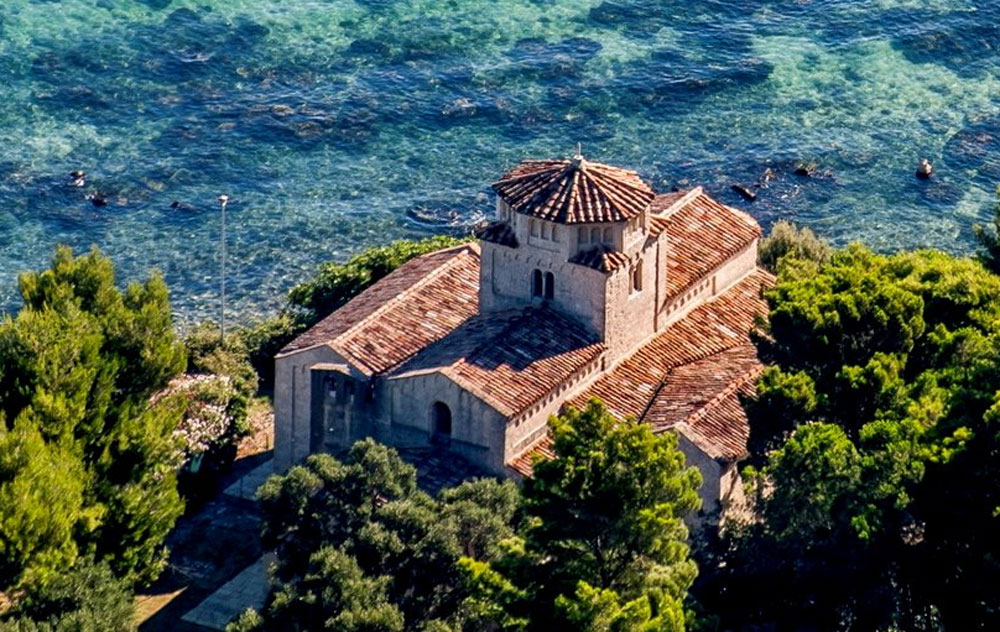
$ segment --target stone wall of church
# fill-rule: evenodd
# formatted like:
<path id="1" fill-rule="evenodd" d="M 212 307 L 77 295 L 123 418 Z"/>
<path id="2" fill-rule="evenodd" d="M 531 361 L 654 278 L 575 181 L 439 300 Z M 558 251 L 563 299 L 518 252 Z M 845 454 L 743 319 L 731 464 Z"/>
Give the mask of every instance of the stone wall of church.
<path id="1" fill-rule="evenodd" d="M 756 268 L 758 245 L 758 240 L 755 240 L 721 267 L 716 274 L 716 293 L 720 292 Z"/>
<path id="2" fill-rule="evenodd" d="M 656 323 L 658 245 L 652 241 L 646 249 L 636 254 L 630 264 L 621 266 L 607 277 L 607 300 L 605 310 L 606 333 L 605 342 L 608 348 L 609 359 L 612 363 L 625 356 L 654 334 Z M 638 290 L 635 286 L 633 274 L 638 268 L 641 273 L 641 283 Z"/>
<path id="3" fill-rule="evenodd" d="M 532 276 L 534 270 L 553 274 L 553 298 L 549 302 L 562 313 L 574 317 L 597 336 L 602 336 L 604 331 L 605 282 L 606 276 L 598 271 L 568 262 L 564 253 L 533 248 L 510 248 L 487 242 L 482 242 L 480 281 L 480 308 L 483 313 L 522 308 L 527 305 L 540 305 L 545 301 L 541 298 L 532 296 Z"/>
<path id="4" fill-rule="evenodd" d="M 498 412 L 442 374 L 437 372 L 396 378 L 385 381 L 390 421 L 385 442 L 398 446 L 421 446 L 430 444 L 434 434 L 434 404 L 439 402 L 447 406 L 451 414 L 451 430 L 449 449 L 492 472 L 499 474 L 504 472 L 505 420 Z"/>
<path id="5" fill-rule="evenodd" d="M 701 500 L 701 509 L 697 512 L 699 520 L 716 515 L 722 506 L 723 493 L 724 465 L 707 455 L 699 448 L 682 434 L 678 433 L 679 447 L 681 451 L 685 456 L 686 466 L 695 466 L 701 474 L 703 481 L 698 493 Z M 725 496 L 728 497 L 728 484 Z"/>
<path id="6" fill-rule="evenodd" d="M 312 367 L 318 363 L 346 363 L 344 359 L 325 345 L 287 355 L 278 356 L 275 360 L 274 420 L 275 444 L 274 455 L 275 471 L 282 471 L 305 458 L 310 452 L 312 396 Z"/>
<path id="7" fill-rule="evenodd" d="M 605 364 L 605 360 L 603 356 L 597 358 L 554 389 L 544 398 L 527 410 L 516 416 L 507 423 L 505 442 L 505 463 L 512 461 L 530 449 L 547 431 L 548 419 L 559 412 L 564 402 L 572 397 L 599 377 Z"/>

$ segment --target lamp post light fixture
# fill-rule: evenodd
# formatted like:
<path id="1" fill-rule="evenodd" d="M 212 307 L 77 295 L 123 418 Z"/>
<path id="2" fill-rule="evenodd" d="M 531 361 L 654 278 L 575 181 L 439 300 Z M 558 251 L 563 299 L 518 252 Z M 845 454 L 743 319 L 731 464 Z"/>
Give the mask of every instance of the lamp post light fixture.
<path id="1" fill-rule="evenodd" d="M 221 344 L 225 348 L 225 315 L 226 295 L 225 291 L 226 287 L 226 207 L 229 200 L 228 195 L 222 194 L 218 198 L 221 209 L 221 276 L 220 309 L 220 324 Z"/>

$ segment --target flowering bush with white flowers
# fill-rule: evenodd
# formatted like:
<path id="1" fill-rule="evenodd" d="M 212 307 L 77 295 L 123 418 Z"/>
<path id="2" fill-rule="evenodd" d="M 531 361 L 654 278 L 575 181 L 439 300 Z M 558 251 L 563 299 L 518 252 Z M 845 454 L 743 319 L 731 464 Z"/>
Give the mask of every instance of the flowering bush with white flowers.
<path id="1" fill-rule="evenodd" d="M 235 420 L 231 408 L 231 404 L 238 394 L 229 376 L 205 374 L 181 376 L 172 381 L 162 396 L 181 396 L 186 402 L 186 413 L 174 433 L 179 440 L 175 460 L 177 466 L 181 467 L 193 458 L 208 451 L 230 434 Z"/>

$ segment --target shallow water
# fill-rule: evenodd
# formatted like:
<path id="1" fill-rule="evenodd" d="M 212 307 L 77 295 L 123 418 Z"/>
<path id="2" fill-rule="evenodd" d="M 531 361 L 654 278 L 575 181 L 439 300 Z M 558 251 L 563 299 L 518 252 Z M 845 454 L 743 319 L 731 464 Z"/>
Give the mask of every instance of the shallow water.
<path id="1" fill-rule="evenodd" d="M 44 265 L 57 242 L 85 248 L 94 243 L 112 255 L 126 278 L 138 278 L 154 266 L 163 271 L 183 320 L 212 315 L 218 282 L 218 194 L 229 194 L 229 287 L 233 319 L 273 310 L 288 287 L 323 262 L 393 238 L 456 230 L 490 210 L 489 183 L 523 157 L 567 156 L 581 143 L 587 157 L 637 169 L 661 190 L 701 183 L 723 201 L 749 210 L 765 224 L 784 217 L 812 227 L 839 243 L 858 238 L 886 251 L 923 244 L 961 252 L 971 249 L 971 225 L 988 217 L 1000 169 L 1000 3 L 953 0 L 283 0 L 5 0 L 0 7 L 0 62 L 6 82 L 0 121 L 0 306 L 15 307 L 17 272 Z M 731 183 L 755 184 L 769 167 L 776 176 L 751 204 L 729 190 Z M 938 173 L 929 183 L 913 176 L 919 157 L 930 157 Z M 800 161 L 816 165 L 816 178 L 791 173 Z M 69 171 L 87 171 L 85 187 L 70 186 Z M 86 198 L 97 193 L 109 203 L 97 208 Z"/>

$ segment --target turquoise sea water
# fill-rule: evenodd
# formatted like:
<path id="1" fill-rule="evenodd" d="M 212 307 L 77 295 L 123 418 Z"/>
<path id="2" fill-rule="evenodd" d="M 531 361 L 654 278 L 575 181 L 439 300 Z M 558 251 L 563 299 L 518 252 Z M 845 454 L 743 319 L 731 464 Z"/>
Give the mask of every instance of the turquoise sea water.
<path id="1" fill-rule="evenodd" d="M 326 261 L 393 238 L 453 230 L 490 211 L 489 182 L 523 157 L 569 156 L 580 142 L 587 157 L 637 169 L 661 190 L 700 183 L 724 201 L 747 209 L 766 224 L 784 217 L 813 227 L 839 243 L 860 238 L 885 251 L 922 244 L 963 252 L 971 247 L 971 223 L 987 219 L 1000 165 L 1000 2 L 958 0 L 29 0 L 4 0 L 0 7 L 0 66 L 4 80 L 0 121 L 0 306 L 15 307 L 17 272 L 44 265 L 57 242 L 84 248 L 96 243 L 114 258 L 126 278 L 137 278 L 155 266 L 163 271 L 183 320 L 212 314 L 218 281 L 218 194 L 228 193 L 231 317 L 244 318 L 276 307 L 288 286 Z M 730 192 L 731 183 L 755 184 L 770 167 L 775 175 L 751 205 Z M 913 178 L 917 160 L 926 155 L 938 171 L 927 184 Z M 818 176 L 804 179 L 791 173 L 799 160 L 816 164 Z M 85 187 L 70 186 L 69 172 L 87 171 Z M 97 193 L 109 205 L 97 208 L 86 198 Z"/>

